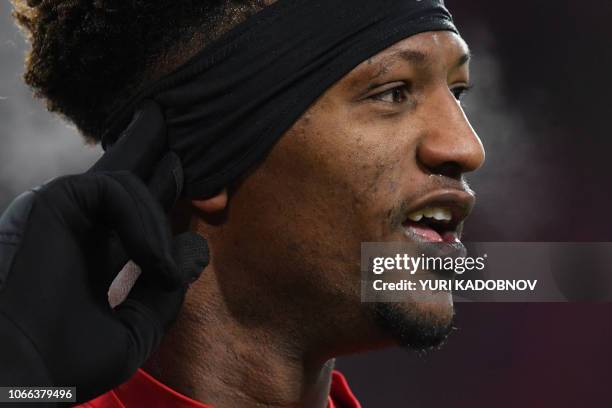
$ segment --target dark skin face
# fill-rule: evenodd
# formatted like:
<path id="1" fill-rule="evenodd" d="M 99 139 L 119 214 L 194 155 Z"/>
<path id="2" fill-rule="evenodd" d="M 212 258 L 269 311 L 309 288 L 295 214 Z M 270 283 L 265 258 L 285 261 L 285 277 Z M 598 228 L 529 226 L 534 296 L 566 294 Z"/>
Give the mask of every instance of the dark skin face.
<path id="1" fill-rule="evenodd" d="M 248 406 L 247 401 L 266 401 L 267 406 L 325 406 L 330 364 L 325 363 L 334 356 L 392 345 L 399 341 L 393 330 L 388 330 L 374 318 L 374 306 L 360 302 L 360 243 L 376 241 L 424 241 L 424 237 L 412 232 L 404 223 L 409 212 L 422 207 L 429 196 L 460 202 L 465 216 L 472 199 L 462 175 L 480 167 L 485 159 L 482 146 L 462 110 L 458 98 L 469 85 L 468 50 L 462 38 L 450 32 L 428 32 L 405 39 L 358 66 L 324 94 L 279 141 L 262 164 L 233 189 L 227 201 L 224 194 L 210 200 L 193 202 L 192 226 L 209 240 L 213 262 L 201 279 L 191 288 L 182 317 L 166 340 L 158 363 L 166 374 L 164 380 L 192 396 L 220 406 Z M 409 299 L 393 307 L 403 324 L 421 329 L 450 326 L 453 313 L 452 300 L 447 293 L 430 294 L 434 303 Z M 242 378 L 238 373 L 268 372 L 267 381 Z M 229 389 L 240 390 L 239 397 L 233 396 Z M 214 339 L 205 334 L 215 332 Z"/>

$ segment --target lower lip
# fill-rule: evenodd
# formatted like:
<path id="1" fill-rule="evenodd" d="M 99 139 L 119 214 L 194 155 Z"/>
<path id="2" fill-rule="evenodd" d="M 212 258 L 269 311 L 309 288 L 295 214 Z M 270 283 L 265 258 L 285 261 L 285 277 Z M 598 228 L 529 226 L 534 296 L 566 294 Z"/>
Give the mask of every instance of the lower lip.
<path id="1" fill-rule="evenodd" d="M 457 233 L 452 231 L 444 232 L 442 235 L 433 229 L 417 223 L 409 222 L 404 224 L 405 233 L 409 237 L 423 242 L 442 243 L 459 243 L 461 242 Z"/>

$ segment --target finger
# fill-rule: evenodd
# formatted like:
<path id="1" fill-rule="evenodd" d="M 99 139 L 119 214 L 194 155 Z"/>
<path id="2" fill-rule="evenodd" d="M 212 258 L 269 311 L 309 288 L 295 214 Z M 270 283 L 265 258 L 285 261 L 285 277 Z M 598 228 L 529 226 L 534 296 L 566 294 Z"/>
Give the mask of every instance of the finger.
<path id="1" fill-rule="evenodd" d="M 135 114 L 131 123 L 122 134 L 119 139 L 87 173 L 111 171 L 130 171 L 149 183 L 150 189 L 153 195 L 166 211 L 170 210 L 180 196 L 183 186 L 183 175 L 180 160 L 176 154 L 170 152 L 158 163 L 159 159 L 167 150 L 166 129 L 163 114 L 160 107 L 153 101 L 146 101 Z M 108 261 L 112 271 L 119 271 L 129 260 L 126 252 L 115 236 L 111 236 L 108 254 Z"/>
<path id="2" fill-rule="evenodd" d="M 87 173 L 110 171 L 129 171 L 144 180 L 148 180 L 154 170 L 156 164 L 168 149 L 165 120 L 161 109 L 157 103 L 148 99 L 135 114 L 130 124 L 122 134 L 116 143 L 108 149 L 101 159 L 92 166 Z"/>
<path id="3" fill-rule="evenodd" d="M 170 151 L 158 164 L 153 175 L 148 183 L 148 188 L 152 195 L 161 205 L 164 210 L 168 211 L 173 207 L 180 196 L 182 191 L 183 181 L 183 174 L 181 162 L 177 155 Z M 107 254 L 106 255 L 109 270 L 115 273 L 121 270 L 127 263 L 130 259 L 115 233 L 110 235 Z M 116 275 L 112 274 L 111 280 Z"/>
<path id="4" fill-rule="evenodd" d="M 130 372 L 138 368 L 158 345 L 163 334 L 176 318 L 182 305 L 188 285 L 197 279 L 208 264 L 209 260 L 208 246 L 206 240 L 194 233 L 190 232 L 178 236 L 173 243 L 173 255 L 179 269 L 182 281 L 181 287 L 171 292 L 163 291 L 153 284 L 143 275 L 138 280 L 125 301 L 115 308 L 116 314 L 128 330 L 130 345 L 129 349 L 133 351 L 127 364 L 126 370 Z"/>
<path id="5" fill-rule="evenodd" d="M 184 179 L 182 165 L 179 157 L 173 152 L 168 152 L 157 165 L 153 174 L 148 183 L 148 187 L 150 192 L 167 212 L 171 209 L 179 198 L 182 192 Z"/>
<path id="6" fill-rule="evenodd" d="M 69 178 L 67 186 L 71 189 L 80 209 L 93 224 L 100 224 L 100 220 L 104 221 L 106 227 L 116 232 L 129 257 L 142 269 L 144 275 L 148 275 L 158 284 L 167 289 L 173 289 L 181 285 L 181 279 L 171 254 L 171 232 L 163 210 L 150 193 L 145 185 L 135 176 L 127 172 L 114 172 L 110 173 L 95 173 Z M 119 271 L 108 271 L 114 273 Z"/>
<path id="7" fill-rule="evenodd" d="M 183 287 L 188 286 L 199 278 L 204 268 L 208 266 L 210 259 L 209 249 L 207 241 L 203 237 L 196 233 L 192 232 L 186 232 L 175 237 L 172 243 L 172 249 L 173 257 L 180 273 Z"/>

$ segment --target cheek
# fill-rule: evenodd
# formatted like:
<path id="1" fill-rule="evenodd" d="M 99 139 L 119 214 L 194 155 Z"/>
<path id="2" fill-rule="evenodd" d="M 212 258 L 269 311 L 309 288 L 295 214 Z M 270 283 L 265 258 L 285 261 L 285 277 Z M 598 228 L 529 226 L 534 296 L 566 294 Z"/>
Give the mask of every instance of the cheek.
<path id="1" fill-rule="evenodd" d="M 360 242 L 389 239 L 388 211 L 395 206 L 402 196 L 402 176 L 406 171 L 408 146 L 388 142 L 388 134 L 395 135 L 394 130 L 357 121 L 346 112 L 322 100 L 300 119 L 280 140 L 263 163 L 244 181 L 230 201 L 229 224 L 224 228 L 228 241 L 243 253 L 244 262 L 257 259 L 258 265 L 247 265 L 252 268 L 296 269 L 295 259 L 302 260 L 305 271 L 327 271 L 346 268 L 347 264 L 354 264 L 359 271 Z M 262 265 L 261 254 L 270 253 L 274 265 Z"/>
<path id="2" fill-rule="evenodd" d="M 366 119 L 347 110 L 324 107 L 303 127 L 297 127 L 283 140 L 282 157 L 287 161 L 283 164 L 290 170 L 287 174 L 299 188 L 303 201 L 315 196 L 321 213 L 317 216 L 321 223 L 332 222 L 335 229 L 332 233 L 343 233 L 343 239 L 353 239 L 357 241 L 389 240 L 389 212 L 404 200 L 417 183 L 419 170 L 416 158 L 416 151 L 418 136 L 410 131 L 411 127 L 399 121 Z"/>
<path id="3" fill-rule="evenodd" d="M 344 129 L 332 129 L 313 125 L 321 122 L 311 110 L 279 141 L 264 162 L 246 179 L 232 199 L 231 208 L 232 224 L 241 223 L 243 231 L 248 236 L 255 237 L 262 246 L 253 250 L 274 251 L 275 261 L 283 263 L 295 262 L 295 258 L 313 260 L 335 258 L 345 258 L 347 251 L 345 245 L 338 245 L 338 242 L 346 242 L 348 237 L 356 235 L 358 225 L 353 221 L 353 204 L 355 193 L 352 181 L 347 176 L 355 173 L 347 151 L 330 143 L 330 135 L 341 138 Z"/>
<path id="4" fill-rule="evenodd" d="M 388 192 L 397 186 L 394 180 L 398 163 L 370 130 L 354 122 L 341 110 L 328 104 L 320 103 L 306 115 L 283 137 L 262 168 L 261 176 L 268 178 L 266 185 L 274 186 L 275 194 L 270 190 L 277 200 L 282 200 L 290 209 L 297 235 L 322 242 L 337 241 L 360 243 L 363 238 L 372 234 L 371 221 L 378 219 L 389 201 Z"/>

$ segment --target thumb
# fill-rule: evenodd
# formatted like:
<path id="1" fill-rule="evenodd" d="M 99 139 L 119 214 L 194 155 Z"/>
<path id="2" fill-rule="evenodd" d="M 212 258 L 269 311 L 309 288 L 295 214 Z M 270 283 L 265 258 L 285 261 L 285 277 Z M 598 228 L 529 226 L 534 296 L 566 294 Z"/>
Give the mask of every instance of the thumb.
<path id="1" fill-rule="evenodd" d="M 119 137 L 118 141 L 112 146 L 105 146 L 106 153 L 95 163 L 88 173 L 123 171 L 128 171 L 136 175 L 142 180 L 148 180 L 151 175 L 156 164 L 168 149 L 166 126 L 164 115 L 160 106 L 152 100 L 146 100 L 135 113 L 132 121 Z"/>
<path id="2" fill-rule="evenodd" d="M 180 159 L 174 152 L 168 152 L 157 164 L 153 173 L 147 184 L 150 193 L 166 212 L 172 208 L 180 197 L 183 186 L 183 171 Z M 109 271 L 117 273 L 127 264 L 130 259 L 123 246 L 116 235 L 111 236 L 108 251 L 106 256 L 108 264 Z"/>
<path id="3" fill-rule="evenodd" d="M 176 237 L 173 242 L 173 254 L 182 279 L 182 285 L 174 291 L 167 291 L 145 274 L 141 275 L 130 292 L 126 300 L 115 308 L 116 315 L 128 330 L 128 336 L 130 354 L 126 369 L 130 372 L 134 371 L 144 363 L 150 354 L 159 344 L 164 333 L 176 318 L 183 303 L 186 292 L 190 284 L 199 278 L 202 272 L 209 262 L 209 253 L 207 241 L 197 233 L 187 232 Z"/>

